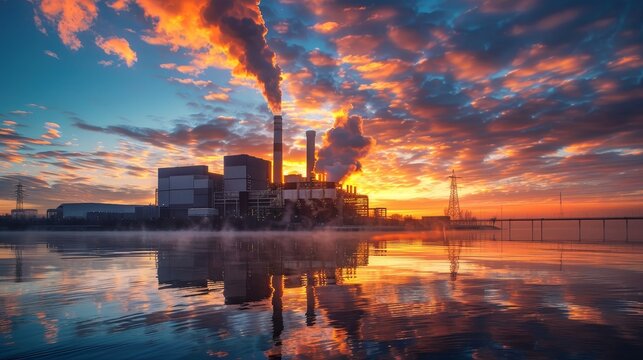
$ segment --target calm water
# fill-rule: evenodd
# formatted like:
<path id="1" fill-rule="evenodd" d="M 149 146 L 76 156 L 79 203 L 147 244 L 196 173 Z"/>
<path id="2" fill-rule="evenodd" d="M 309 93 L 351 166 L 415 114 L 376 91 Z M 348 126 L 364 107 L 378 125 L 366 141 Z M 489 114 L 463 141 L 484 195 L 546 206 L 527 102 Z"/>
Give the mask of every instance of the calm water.
<path id="1" fill-rule="evenodd" d="M 563 358 L 643 358 L 643 243 L 606 242 L 602 243 L 500 241 L 485 233 L 310 233 L 231 234 L 185 233 L 0 233 L 0 358 L 46 357 L 51 358 L 255 358 L 274 357 L 297 358 Z"/>

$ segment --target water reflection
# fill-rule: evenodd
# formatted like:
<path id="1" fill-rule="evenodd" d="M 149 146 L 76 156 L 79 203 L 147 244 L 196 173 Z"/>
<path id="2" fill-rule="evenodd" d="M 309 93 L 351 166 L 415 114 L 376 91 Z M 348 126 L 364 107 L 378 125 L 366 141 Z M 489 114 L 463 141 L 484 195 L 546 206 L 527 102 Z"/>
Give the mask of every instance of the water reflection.
<path id="1" fill-rule="evenodd" d="M 470 357 L 628 358 L 642 351 L 643 318 L 642 247 L 634 245 L 514 242 L 487 240 L 484 233 L 437 233 L 363 234 L 234 234 L 224 235 L 171 233 L 63 234 L 0 234 L 0 341 L 4 349 L 0 357 L 62 356 L 66 358 L 94 356 L 169 357 L 360 357 Z"/>
<path id="2" fill-rule="evenodd" d="M 447 249 L 450 266 L 450 271 L 451 279 L 453 282 L 457 279 L 457 275 L 459 267 L 459 260 L 461 249 L 463 244 L 462 240 L 449 239 L 445 239 L 445 245 Z"/>

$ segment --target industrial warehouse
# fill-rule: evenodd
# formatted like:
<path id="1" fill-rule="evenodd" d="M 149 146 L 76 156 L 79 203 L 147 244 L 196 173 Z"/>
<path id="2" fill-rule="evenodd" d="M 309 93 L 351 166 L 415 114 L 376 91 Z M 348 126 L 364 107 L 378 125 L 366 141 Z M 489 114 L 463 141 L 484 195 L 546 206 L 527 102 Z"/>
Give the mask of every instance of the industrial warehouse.
<path id="1" fill-rule="evenodd" d="M 306 131 L 306 165 L 305 174 L 283 174 L 282 116 L 276 114 L 273 118 L 274 139 L 273 150 L 273 162 L 246 154 L 228 155 L 223 157 L 223 174 L 211 173 L 207 165 L 194 165 L 158 169 L 158 182 L 154 205 L 130 205 L 91 203 L 66 203 L 47 211 L 47 218 L 66 221 L 81 220 L 88 222 L 107 222 L 128 221 L 132 222 L 155 221 L 163 224 L 196 225 L 208 228 L 261 229 L 308 229 L 325 226 L 356 226 L 380 224 L 387 218 L 387 208 L 370 208 L 368 196 L 357 192 L 357 187 L 327 180 L 326 174 L 316 171 L 316 132 L 312 130 Z"/>

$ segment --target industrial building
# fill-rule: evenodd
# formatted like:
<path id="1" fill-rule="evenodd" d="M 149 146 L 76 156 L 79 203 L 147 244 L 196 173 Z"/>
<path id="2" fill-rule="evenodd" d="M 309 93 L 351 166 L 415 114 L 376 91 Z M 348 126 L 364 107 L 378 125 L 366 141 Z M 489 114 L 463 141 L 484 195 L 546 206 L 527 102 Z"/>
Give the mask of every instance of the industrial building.
<path id="1" fill-rule="evenodd" d="M 239 155 L 230 155 L 224 157 L 224 192 L 234 192 L 260 190 L 266 190 L 270 187 L 271 179 L 270 162 L 266 160 L 244 154 Z"/>
<path id="2" fill-rule="evenodd" d="M 277 189 L 271 187 L 271 165 L 269 161 L 245 154 L 224 156 L 224 191 L 215 193 L 215 207 L 223 219 L 237 219 L 245 221 L 254 220 L 260 222 L 264 222 L 271 218 L 272 210 L 281 207 Z"/>
<path id="3" fill-rule="evenodd" d="M 64 203 L 54 209 L 47 209 L 46 219 L 55 222 L 59 220 L 78 220 L 99 223 L 110 223 L 114 221 L 144 221 L 160 219 L 167 220 L 158 225 L 179 226 L 194 225 L 195 221 L 202 225 L 214 226 L 230 224 L 235 227 L 252 228 L 306 228 L 322 225 L 366 225 L 369 218 L 377 220 L 387 217 L 385 208 L 370 209 L 368 195 L 358 194 L 355 187 L 327 181 L 324 173 L 316 170 L 316 132 L 312 130 L 306 131 L 306 168 L 304 173 L 283 175 L 282 115 L 273 115 L 274 138 L 272 162 L 248 154 L 228 155 L 223 157 L 223 174 L 211 173 L 206 165 L 159 168 L 154 205 L 132 205 L 97 203 Z M 11 211 L 14 218 L 28 218 L 37 216 L 37 210 L 24 209 L 25 188 L 20 182 L 16 186 L 16 209 Z"/>
<path id="4" fill-rule="evenodd" d="M 163 218 L 185 218 L 206 217 L 243 227 L 254 227 L 271 226 L 277 223 L 281 224 L 306 223 L 308 227 L 320 224 L 363 224 L 371 212 L 376 217 L 386 217 L 386 208 L 370 209 L 368 195 L 358 194 L 355 187 L 334 182 L 325 181 L 325 174 L 317 173 L 315 169 L 315 146 L 316 132 L 312 130 L 306 131 L 306 167 L 304 175 L 296 174 L 283 175 L 282 117 L 276 114 L 273 118 L 274 125 L 273 162 L 245 154 L 225 156 L 223 160 L 223 175 L 210 173 L 207 166 L 193 166 L 158 169 L 158 204 Z"/>
<path id="5" fill-rule="evenodd" d="M 11 217 L 15 219 L 32 219 L 37 217 L 38 213 L 37 209 L 26 209 L 22 208 L 24 209 L 12 209 L 11 212 Z"/>
<path id="6" fill-rule="evenodd" d="M 367 195 L 357 193 L 357 188 L 350 185 L 344 186 L 340 183 L 325 181 L 325 174 L 316 171 L 316 147 L 315 143 L 316 131 L 310 130 L 306 132 L 306 173 L 304 177 L 298 174 L 288 175 L 282 189 L 281 196 L 284 202 L 284 207 L 294 210 L 295 221 L 305 221 L 313 224 L 322 224 L 335 223 L 339 225 L 344 224 L 360 224 L 369 217 L 369 199 Z M 378 210 L 378 215 L 382 215 L 382 210 Z"/>
<path id="7" fill-rule="evenodd" d="M 162 218 L 189 218 L 190 209 L 214 209 L 214 192 L 223 190 L 223 175 L 209 172 L 208 166 L 202 165 L 197 166 L 189 166 L 158 169 L 158 204 Z M 212 211 L 206 211 L 206 213 L 212 213 Z"/>
<path id="8" fill-rule="evenodd" d="M 110 220 L 151 220 L 159 217 L 158 207 L 150 205 L 129 205 L 101 203 L 65 203 L 60 205 L 55 209 L 51 209 L 47 210 L 47 217 L 51 219 L 55 218 L 68 220 L 71 219 L 77 219 L 93 221 Z"/>

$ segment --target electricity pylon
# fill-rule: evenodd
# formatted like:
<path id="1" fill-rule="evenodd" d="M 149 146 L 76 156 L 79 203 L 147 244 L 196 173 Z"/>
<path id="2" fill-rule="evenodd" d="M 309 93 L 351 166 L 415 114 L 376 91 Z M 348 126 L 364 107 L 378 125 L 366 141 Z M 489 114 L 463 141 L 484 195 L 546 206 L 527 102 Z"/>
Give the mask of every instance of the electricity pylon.
<path id="1" fill-rule="evenodd" d="M 462 216 L 459 204 L 458 192 L 457 185 L 457 178 L 461 178 L 455 175 L 455 171 L 452 169 L 452 175 L 447 178 L 451 178 L 450 192 L 449 205 L 447 211 L 447 216 L 454 220 L 461 220 Z"/>

